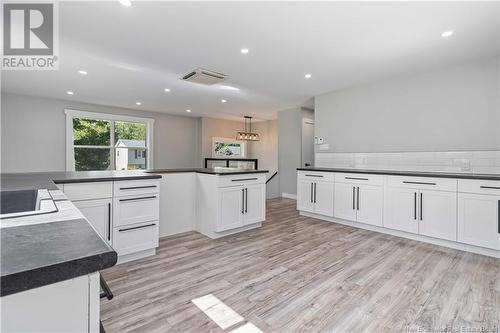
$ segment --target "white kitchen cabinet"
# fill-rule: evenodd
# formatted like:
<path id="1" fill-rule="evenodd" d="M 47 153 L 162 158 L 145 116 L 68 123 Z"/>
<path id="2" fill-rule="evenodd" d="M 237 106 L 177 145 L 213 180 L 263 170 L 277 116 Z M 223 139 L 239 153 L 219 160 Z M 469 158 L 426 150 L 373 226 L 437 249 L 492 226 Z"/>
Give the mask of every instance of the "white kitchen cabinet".
<path id="1" fill-rule="evenodd" d="M 386 199 L 384 219 L 384 227 L 397 230 L 413 233 L 418 233 L 418 197 L 418 190 L 395 187 L 389 187 L 386 191 Z"/>
<path id="2" fill-rule="evenodd" d="M 195 227 L 197 231 L 211 238 L 216 238 L 253 228 L 260 227 L 265 218 L 265 202 L 266 198 L 265 187 L 265 176 L 260 173 L 256 174 L 222 175 L 198 174 L 197 181 L 197 218 Z"/>
<path id="3" fill-rule="evenodd" d="M 500 195 L 489 195 L 473 193 L 459 193 L 458 200 L 458 241 L 463 243 L 491 249 L 500 250 Z"/>
<path id="4" fill-rule="evenodd" d="M 384 225 L 383 224 L 383 202 L 384 192 L 382 186 L 366 185 L 359 185 L 357 188 L 357 192 L 356 201 L 357 199 L 356 208 L 357 214 L 356 221 L 362 223 L 380 226 Z"/>
<path id="5" fill-rule="evenodd" d="M 334 188 L 333 175 L 323 172 L 299 172 L 298 175 L 297 198 L 297 209 L 301 211 L 309 212 L 327 216 L 333 217 L 334 205 Z"/>
<path id="6" fill-rule="evenodd" d="M 355 221 L 356 219 L 356 208 L 355 204 L 356 196 L 356 188 L 354 185 L 347 183 L 335 183 L 334 209 L 334 217 L 348 220 Z"/>
<path id="7" fill-rule="evenodd" d="M 153 221 L 149 222 L 146 222 L 116 227 L 113 232 L 113 247 L 119 257 L 119 262 L 123 262 L 137 258 L 136 254 L 145 253 L 154 254 L 154 249 L 159 246 L 159 228 L 158 221 Z M 143 257 L 141 254 L 139 257 Z"/>
<path id="8" fill-rule="evenodd" d="M 220 216 L 217 221 L 216 227 L 216 231 L 219 232 L 242 227 L 244 223 L 244 205 L 245 195 L 243 186 L 235 186 L 233 187 L 219 188 L 219 212 Z"/>
<path id="9" fill-rule="evenodd" d="M 114 198 L 113 215 L 114 227 L 123 226 L 136 223 L 158 220 L 159 218 L 159 195 L 155 193 L 153 194 L 148 194 L 134 195 Z"/>
<path id="10" fill-rule="evenodd" d="M 420 208 L 419 215 L 419 234 L 431 237 L 455 241 L 457 240 L 457 194 L 453 192 L 421 190 L 419 194 L 419 204 Z"/>
<path id="11" fill-rule="evenodd" d="M 265 220 L 265 202 L 266 192 L 265 194 L 266 189 L 264 184 L 250 184 L 245 187 L 245 198 L 244 221 L 245 225 L 256 223 Z"/>
<path id="12" fill-rule="evenodd" d="M 80 211 L 85 217 L 104 240 L 111 246 L 112 244 L 112 199 L 99 199 L 97 200 L 93 200 L 75 201 L 74 204 Z"/>

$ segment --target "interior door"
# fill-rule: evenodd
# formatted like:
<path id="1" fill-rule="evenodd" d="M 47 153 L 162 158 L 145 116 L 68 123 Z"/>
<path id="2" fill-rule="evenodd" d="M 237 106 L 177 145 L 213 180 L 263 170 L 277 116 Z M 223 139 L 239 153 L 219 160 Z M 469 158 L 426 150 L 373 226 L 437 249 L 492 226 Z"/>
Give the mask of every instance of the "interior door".
<path id="1" fill-rule="evenodd" d="M 219 188 L 219 216 L 216 227 L 216 231 L 219 232 L 236 228 L 243 226 L 244 222 L 243 220 L 244 190 L 243 186 L 235 186 L 231 187 Z"/>
<path id="2" fill-rule="evenodd" d="M 265 184 L 256 184 L 252 185 L 245 186 L 245 203 L 244 224 L 250 224 L 265 221 Z"/>
<path id="3" fill-rule="evenodd" d="M 335 183 L 334 204 L 334 215 L 336 218 L 340 218 L 353 221 L 356 221 L 356 208 L 355 204 L 356 196 L 356 189 L 355 185 L 348 183 Z"/>
<path id="4" fill-rule="evenodd" d="M 323 215 L 333 217 L 334 213 L 334 182 L 315 182 L 314 191 L 315 191 L 313 200 L 314 201 L 314 212 Z"/>
<path id="5" fill-rule="evenodd" d="M 388 187 L 386 193 L 384 223 L 384 227 L 412 233 L 418 233 L 418 228 L 419 224 L 418 219 L 418 199 L 419 191 L 415 189 L 411 189 L 394 187 Z"/>
<path id="6" fill-rule="evenodd" d="M 359 193 L 357 196 L 357 201 L 356 205 L 357 211 L 357 221 L 363 223 L 379 226 L 383 225 L 383 186 L 364 185 L 360 185 L 358 188 Z"/>
<path id="7" fill-rule="evenodd" d="M 310 212 L 314 212 L 313 195 L 313 182 L 309 180 L 305 180 L 299 179 L 297 186 L 297 210 Z"/>
<path id="8" fill-rule="evenodd" d="M 77 201 L 73 202 L 73 203 L 87 219 L 92 225 L 103 239 L 108 242 L 109 245 L 112 245 L 112 224 L 111 220 L 112 214 L 112 199 L 100 199 L 98 200 L 93 200 Z"/>
<path id="9" fill-rule="evenodd" d="M 304 119 L 302 127 L 302 150 L 301 154 L 302 158 L 302 167 L 314 167 L 314 121 L 308 119 Z"/>
<path id="10" fill-rule="evenodd" d="M 433 237 L 455 241 L 457 240 L 457 196 L 456 192 L 421 190 L 420 194 L 419 233 L 423 235 Z"/>
<path id="11" fill-rule="evenodd" d="M 463 243 L 498 250 L 500 250 L 500 218 L 499 214 L 500 206 L 500 196 L 463 193 L 459 193 L 458 198 L 458 241 Z"/>

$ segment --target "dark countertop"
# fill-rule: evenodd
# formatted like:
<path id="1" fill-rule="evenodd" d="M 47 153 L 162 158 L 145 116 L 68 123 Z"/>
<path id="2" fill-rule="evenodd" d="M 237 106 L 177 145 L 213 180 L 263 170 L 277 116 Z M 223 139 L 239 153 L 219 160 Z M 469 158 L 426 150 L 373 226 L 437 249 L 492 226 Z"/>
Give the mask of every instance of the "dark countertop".
<path id="1" fill-rule="evenodd" d="M 145 173 L 153 174 L 174 173 L 186 173 L 190 172 L 206 174 L 219 175 L 235 175 L 242 174 L 263 173 L 267 173 L 270 171 L 266 170 L 243 169 L 229 168 L 231 169 L 211 168 L 182 168 L 178 169 L 153 169 L 145 171 Z"/>
<path id="2" fill-rule="evenodd" d="M 452 178 L 467 179 L 490 180 L 500 180 L 500 174 L 485 174 L 463 173 L 430 172 L 412 171 L 384 170 L 362 169 L 329 168 L 303 167 L 305 168 L 297 168 L 297 170 L 302 171 L 317 171 L 328 172 L 351 173 L 377 174 L 386 175 L 408 176 L 425 177 Z"/>
<path id="3" fill-rule="evenodd" d="M 1 276 L 1 282 L 0 297 L 88 274 L 116 265 L 117 254 L 111 247 L 104 242 L 85 219 L 75 219 L 69 221 L 35 224 L 1 229 L 1 262 L 0 266 Z"/>

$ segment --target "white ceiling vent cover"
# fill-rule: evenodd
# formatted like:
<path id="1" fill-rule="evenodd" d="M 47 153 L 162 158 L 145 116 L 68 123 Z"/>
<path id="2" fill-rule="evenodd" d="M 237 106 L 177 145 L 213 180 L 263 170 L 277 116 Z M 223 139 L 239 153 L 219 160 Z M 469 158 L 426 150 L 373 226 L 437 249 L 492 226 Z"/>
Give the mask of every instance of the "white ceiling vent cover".
<path id="1" fill-rule="evenodd" d="M 227 77 L 227 75 L 221 73 L 200 68 L 198 68 L 193 71 L 183 76 L 181 80 L 207 85 L 212 85 L 224 81 Z"/>

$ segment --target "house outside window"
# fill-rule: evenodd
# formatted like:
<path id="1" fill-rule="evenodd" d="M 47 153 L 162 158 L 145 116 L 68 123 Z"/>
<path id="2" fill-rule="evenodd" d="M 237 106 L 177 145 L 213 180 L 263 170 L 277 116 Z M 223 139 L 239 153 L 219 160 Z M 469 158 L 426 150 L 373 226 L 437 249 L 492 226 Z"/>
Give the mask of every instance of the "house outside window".
<path id="1" fill-rule="evenodd" d="M 145 169 L 152 166 L 152 157 L 150 153 L 152 148 L 152 135 L 154 119 L 96 113 L 74 110 L 65 110 L 67 120 L 66 124 L 67 148 L 67 171 L 121 170 L 136 170 Z"/>

